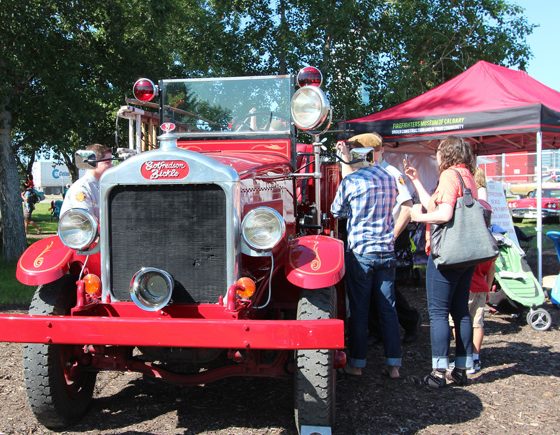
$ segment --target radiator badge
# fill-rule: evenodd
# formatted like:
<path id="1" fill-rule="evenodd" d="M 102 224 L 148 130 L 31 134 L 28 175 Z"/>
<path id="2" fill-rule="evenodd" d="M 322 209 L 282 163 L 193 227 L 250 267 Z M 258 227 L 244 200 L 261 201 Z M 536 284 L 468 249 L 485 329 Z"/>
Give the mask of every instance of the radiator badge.
<path id="1" fill-rule="evenodd" d="M 141 169 L 141 173 L 143 177 L 149 180 L 176 179 L 182 179 L 188 176 L 189 170 L 189 166 L 185 161 L 177 160 L 153 160 L 143 163 Z"/>

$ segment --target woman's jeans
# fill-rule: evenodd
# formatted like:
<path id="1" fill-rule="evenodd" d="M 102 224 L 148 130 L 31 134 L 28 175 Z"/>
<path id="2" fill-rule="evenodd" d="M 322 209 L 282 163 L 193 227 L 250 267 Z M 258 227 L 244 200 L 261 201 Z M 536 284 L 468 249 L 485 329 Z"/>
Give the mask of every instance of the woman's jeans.
<path id="1" fill-rule="evenodd" d="M 394 283 L 396 263 L 394 253 L 377 253 L 366 255 L 359 255 L 350 251 L 345 254 L 346 272 L 345 276 L 350 309 L 349 330 L 349 364 L 354 367 L 362 368 L 366 366 L 366 362 L 368 343 L 368 317 L 371 298 L 375 299 L 380 322 L 383 342 L 385 350 L 386 364 L 390 366 L 401 366 L 401 357 L 400 332 L 397 314 L 395 308 Z"/>
<path id="2" fill-rule="evenodd" d="M 447 369 L 449 361 L 450 334 L 449 315 L 454 319 L 456 347 L 455 367 L 462 369 L 472 366 L 472 322 L 468 308 L 469 289 L 475 266 L 456 269 L 452 268 L 440 270 L 437 269 L 430 254 L 428 261 L 426 273 L 426 281 L 428 308 L 430 323 L 430 332 L 432 352 L 432 368 L 437 369 Z"/>

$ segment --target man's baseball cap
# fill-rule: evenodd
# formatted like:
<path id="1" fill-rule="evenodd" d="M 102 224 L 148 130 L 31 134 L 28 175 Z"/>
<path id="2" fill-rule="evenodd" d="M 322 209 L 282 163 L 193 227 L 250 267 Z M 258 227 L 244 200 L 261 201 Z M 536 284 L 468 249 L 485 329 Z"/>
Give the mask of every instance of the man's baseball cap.
<path id="1" fill-rule="evenodd" d="M 382 138 L 379 134 L 375 133 L 366 133 L 362 134 L 356 135 L 346 140 L 349 145 L 359 146 L 367 148 L 371 148 L 375 149 L 382 146 Z"/>

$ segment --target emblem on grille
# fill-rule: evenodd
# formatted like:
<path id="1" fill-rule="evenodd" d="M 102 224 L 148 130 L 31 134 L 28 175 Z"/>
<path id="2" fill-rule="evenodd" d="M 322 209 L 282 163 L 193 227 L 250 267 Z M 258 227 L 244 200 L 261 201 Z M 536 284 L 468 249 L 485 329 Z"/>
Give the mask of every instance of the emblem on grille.
<path id="1" fill-rule="evenodd" d="M 188 176 L 189 170 L 189 166 L 185 161 L 179 160 L 151 160 L 142 164 L 141 169 L 141 173 L 143 177 L 149 180 L 176 179 L 182 179 Z"/>

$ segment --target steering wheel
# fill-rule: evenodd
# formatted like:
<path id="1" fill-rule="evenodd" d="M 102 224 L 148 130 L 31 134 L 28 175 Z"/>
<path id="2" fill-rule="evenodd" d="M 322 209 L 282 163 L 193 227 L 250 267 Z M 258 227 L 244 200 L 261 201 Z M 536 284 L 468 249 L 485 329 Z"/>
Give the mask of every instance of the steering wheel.
<path id="1" fill-rule="evenodd" d="M 271 111 L 256 111 L 252 112 L 250 111 L 245 115 L 243 116 L 243 120 L 234 130 L 235 132 L 248 130 L 253 131 L 257 130 L 261 131 L 269 129 L 273 118 L 274 113 Z M 267 120 L 261 129 L 257 124 L 257 121 L 259 116 L 266 116 Z M 254 118 L 254 123 L 251 127 L 251 123 Z"/>

